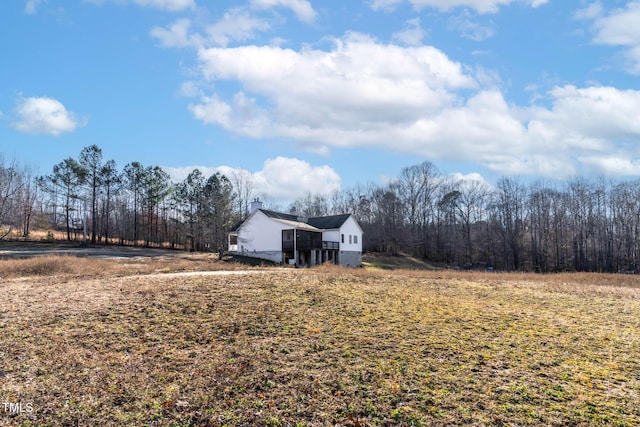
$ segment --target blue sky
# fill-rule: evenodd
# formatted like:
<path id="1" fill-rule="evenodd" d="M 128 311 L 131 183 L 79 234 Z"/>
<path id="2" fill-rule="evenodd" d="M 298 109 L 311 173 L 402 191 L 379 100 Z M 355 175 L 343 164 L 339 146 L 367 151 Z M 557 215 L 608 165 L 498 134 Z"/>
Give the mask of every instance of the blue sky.
<path id="1" fill-rule="evenodd" d="M 640 175 L 640 1 L 480 0 L 238 0 L 234 1 L 176 0 L 13 0 L 0 3 L 0 153 L 48 175 L 53 165 L 94 143 L 103 149 L 105 159 L 115 159 L 120 168 L 132 161 L 165 167 L 177 181 L 197 166 L 205 172 L 250 173 L 256 193 L 282 203 L 309 192 L 327 192 L 365 182 L 381 183 L 399 174 L 403 167 L 430 160 L 445 174 L 479 174 L 491 183 L 502 175 L 563 180 L 580 175 L 630 179 Z"/>

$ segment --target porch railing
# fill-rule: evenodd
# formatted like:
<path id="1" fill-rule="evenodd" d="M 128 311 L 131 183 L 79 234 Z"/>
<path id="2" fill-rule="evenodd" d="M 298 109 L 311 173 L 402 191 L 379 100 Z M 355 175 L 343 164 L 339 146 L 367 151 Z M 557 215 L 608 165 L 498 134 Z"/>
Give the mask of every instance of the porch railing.
<path id="1" fill-rule="evenodd" d="M 311 241 L 303 240 L 296 243 L 295 247 L 298 251 L 315 250 L 339 250 L 339 242 L 330 241 L 326 241 L 312 240 Z M 294 250 L 294 241 L 283 241 L 282 244 L 283 251 L 287 251 Z"/>

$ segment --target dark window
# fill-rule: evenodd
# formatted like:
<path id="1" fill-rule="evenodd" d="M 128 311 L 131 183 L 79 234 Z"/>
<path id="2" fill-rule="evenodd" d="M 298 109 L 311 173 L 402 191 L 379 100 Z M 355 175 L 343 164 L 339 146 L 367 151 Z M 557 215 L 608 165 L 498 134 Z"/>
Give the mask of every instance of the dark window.
<path id="1" fill-rule="evenodd" d="M 344 234 L 341 234 L 341 243 L 344 243 L 345 239 L 344 238 Z"/>

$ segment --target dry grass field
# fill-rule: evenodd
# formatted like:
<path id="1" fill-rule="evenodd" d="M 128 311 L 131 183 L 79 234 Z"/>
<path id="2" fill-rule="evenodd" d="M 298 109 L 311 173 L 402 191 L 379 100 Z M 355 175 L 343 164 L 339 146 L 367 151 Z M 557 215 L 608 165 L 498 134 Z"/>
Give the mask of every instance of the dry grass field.
<path id="1" fill-rule="evenodd" d="M 640 424 L 640 280 L 633 276 L 583 274 L 546 276 L 435 271 L 369 271 L 322 267 L 314 269 L 255 269 L 230 275 L 180 275 L 173 272 L 230 267 L 210 260 L 178 261 L 103 260 L 55 257 L 26 260 L 0 260 L 0 425 L 35 426 L 122 426 L 245 426 L 536 425 L 606 425 L 631 426 Z"/>

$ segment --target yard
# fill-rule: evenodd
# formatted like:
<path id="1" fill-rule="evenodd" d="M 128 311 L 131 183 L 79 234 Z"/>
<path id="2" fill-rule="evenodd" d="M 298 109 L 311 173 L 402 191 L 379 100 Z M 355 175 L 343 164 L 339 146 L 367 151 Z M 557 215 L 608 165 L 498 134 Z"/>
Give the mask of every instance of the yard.
<path id="1" fill-rule="evenodd" d="M 296 426 L 452 425 L 640 425 L 640 282 L 636 276 L 569 274 L 547 276 L 436 271 L 375 271 L 322 267 L 314 269 L 254 269 L 210 275 L 184 273 L 194 269 L 220 269 L 228 265 L 206 260 L 178 262 L 47 257 L 34 260 L 0 260 L 0 401 L 0 425 L 17 425 Z"/>

